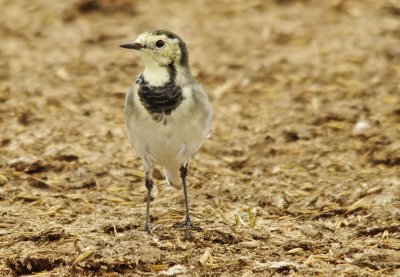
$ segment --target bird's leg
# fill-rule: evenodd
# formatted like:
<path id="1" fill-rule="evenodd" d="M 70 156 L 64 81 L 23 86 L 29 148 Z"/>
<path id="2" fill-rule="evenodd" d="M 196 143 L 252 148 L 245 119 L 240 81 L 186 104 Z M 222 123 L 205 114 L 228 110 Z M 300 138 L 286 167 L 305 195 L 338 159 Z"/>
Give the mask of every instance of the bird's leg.
<path id="1" fill-rule="evenodd" d="M 146 215 L 145 224 L 144 228 L 147 233 L 152 234 L 152 230 L 149 226 L 149 215 L 151 196 L 151 192 L 153 188 L 153 181 L 152 179 L 150 165 L 146 162 L 144 162 L 145 180 L 145 184 L 147 191 L 147 195 L 146 202 L 147 200 L 146 207 Z"/>
<path id="2" fill-rule="evenodd" d="M 189 228 L 193 229 L 197 231 L 202 231 L 202 229 L 191 222 L 191 220 L 189 212 L 188 198 L 187 193 L 186 178 L 188 170 L 188 163 L 185 163 L 187 164 L 181 166 L 180 169 L 180 174 L 182 181 L 182 185 L 184 197 L 185 207 L 185 219 L 183 223 L 181 224 L 176 224 L 173 226 L 178 227 L 184 227 L 188 230 Z"/>
<path id="3" fill-rule="evenodd" d="M 145 225 L 144 229 L 150 234 L 152 233 L 152 229 L 149 226 L 149 213 L 150 207 L 151 193 L 153 186 L 153 182 L 151 178 L 149 178 L 145 177 L 145 184 L 147 189 L 147 193 L 146 216 Z"/>
<path id="4" fill-rule="evenodd" d="M 182 181 L 182 185 L 184 197 L 185 207 L 185 224 L 186 226 L 191 225 L 191 221 L 189 211 L 188 199 L 187 192 L 186 179 L 188 168 L 188 164 L 184 165 L 186 166 L 181 166 L 180 169 L 180 174 Z"/>

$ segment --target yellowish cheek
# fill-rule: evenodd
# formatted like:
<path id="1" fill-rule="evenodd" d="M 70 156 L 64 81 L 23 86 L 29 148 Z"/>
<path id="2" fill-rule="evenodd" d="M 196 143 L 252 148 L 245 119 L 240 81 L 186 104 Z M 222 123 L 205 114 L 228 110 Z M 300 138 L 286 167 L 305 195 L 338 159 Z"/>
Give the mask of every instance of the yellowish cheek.
<path id="1" fill-rule="evenodd" d="M 176 60 L 178 56 L 178 51 L 175 50 L 177 49 L 171 48 L 167 49 L 165 49 L 164 55 L 170 59 L 172 62 L 172 60 Z"/>

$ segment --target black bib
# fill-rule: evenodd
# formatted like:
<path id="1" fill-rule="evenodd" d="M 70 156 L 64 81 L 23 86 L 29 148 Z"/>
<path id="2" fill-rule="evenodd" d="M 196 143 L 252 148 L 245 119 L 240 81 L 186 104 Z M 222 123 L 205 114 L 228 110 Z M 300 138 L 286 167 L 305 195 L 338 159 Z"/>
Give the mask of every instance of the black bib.
<path id="1" fill-rule="evenodd" d="M 168 67 L 168 71 L 170 76 L 169 81 L 162 86 L 153 86 L 149 85 L 142 75 L 138 78 L 137 82 L 139 85 L 138 95 L 141 102 L 145 108 L 150 114 L 154 115 L 152 119 L 158 120 L 166 115 L 170 115 L 172 111 L 173 111 L 179 106 L 183 99 L 182 88 L 176 84 L 175 80 L 176 72 L 174 65 L 170 64 Z"/>

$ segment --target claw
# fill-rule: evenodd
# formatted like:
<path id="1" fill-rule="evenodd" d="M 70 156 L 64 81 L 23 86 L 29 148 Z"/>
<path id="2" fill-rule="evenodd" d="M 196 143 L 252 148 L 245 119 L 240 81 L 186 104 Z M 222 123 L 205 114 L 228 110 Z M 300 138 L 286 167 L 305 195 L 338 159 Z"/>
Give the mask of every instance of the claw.
<path id="1" fill-rule="evenodd" d="M 184 228 L 189 231 L 191 229 L 200 232 L 204 230 L 199 226 L 196 225 L 191 222 L 190 218 L 186 218 L 184 222 L 180 223 L 176 223 L 171 227 L 178 228 Z"/>
<path id="2" fill-rule="evenodd" d="M 154 234 L 153 233 L 153 229 L 151 228 L 147 225 L 144 227 L 144 230 L 150 235 Z"/>

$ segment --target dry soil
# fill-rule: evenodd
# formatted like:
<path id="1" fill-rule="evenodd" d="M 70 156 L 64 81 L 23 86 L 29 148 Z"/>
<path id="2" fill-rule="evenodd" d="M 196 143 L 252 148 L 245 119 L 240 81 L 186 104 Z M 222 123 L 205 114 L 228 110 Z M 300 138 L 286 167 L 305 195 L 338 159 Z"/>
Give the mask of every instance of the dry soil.
<path id="1" fill-rule="evenodd" d="M 400 275 L 400 2 L 396 0 L 334 0 L 164 1 L 92 0 L 58 1 L 37 0 L 33 1 L 0 0 L 0 276 L 31 274 L 61 276 L 127 275 L 250 276 L 282 275 L 303 276 L 349 276 Z M 192 161 L 189 178 L 190 207 L 195 221 L 204 229 L 186 240 L 182 231 L 170 227 L 183 219 L 183 193 L 167 185 L 159 168 L 155 171 L 156 185 L 153 195 L 151 221 L 155 229 L 153 237 L 144 232 L 145 189 L 140 161 L 129 145 L 125 135 L 123 109 L 125 92 L 143 66 L 134 52 L 119 48 L 119 44 L 131 41 L 141 32 L 153 29 L 169 29 L 179 34 L 188 43 L 193 74 L 208 92 L 213 109 L 212 135 Z"/>

